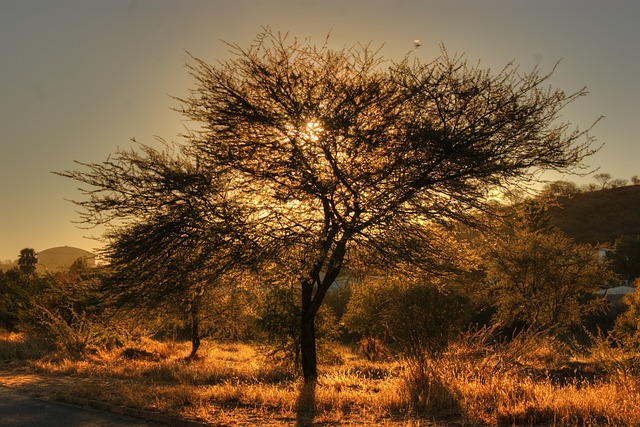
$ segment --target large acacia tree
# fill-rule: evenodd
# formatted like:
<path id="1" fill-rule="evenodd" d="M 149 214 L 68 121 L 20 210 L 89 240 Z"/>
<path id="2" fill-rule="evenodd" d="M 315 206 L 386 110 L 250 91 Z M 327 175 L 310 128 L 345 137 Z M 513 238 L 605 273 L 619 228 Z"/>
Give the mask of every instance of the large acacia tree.
<path id="1" fill-rule="evenodd" d="M 397 257 L 426 269 L 439 267 L 437 240 L 432 232 L 435 226 L 448 226 L 457 221 L 474 225 L 475 211 L 489 208 L 487 196 L 493 190 L 533 180 L 541 170 L 569 171 L 580 166 L 584 157 L 592 153 L 592 140 L 587 132 L 557 121 L 563 108 L 586 92 L 568 93 L 548 87 L 549 74 L 541 75 L 538 69 L 523 74 L 512 64 L 495 73 L 467 63 L 463 57 L 449 56 L 443 48 L 440 56 L 427 64 L 408 56 L 396 63 L 384 59 L 378 52 L 362 45 L 336 50 L 326 44 L 319 46 L 265 30 L 249 48 L 231 44 L 231 58 L 213 65 L 195 58 L 189 69 L 196 83 L 189 96 L 180 100 L 183 114 L 198 124 L 186 136 L 183 151 L 190 162 L 224 184 L 224 194 L 243 215 L 230 219 L 229 226 L 240 229 L 248 251 L 256 251 L 271 262 L 287 262 L 282 270 L 295 274 L 302 291 L 301 343 L 303 372 L 306 383 L 317 379 L 314 319 L 328 290 L 350 259 L 348 254 L 360 250 L 392 264 Z M 119 206 L 101 202 L 129 196 L 119 194 L 117 186 L 104 187 L 102 178 L 121 173 L 137 174 L 136 170 L 94 169 L 66 174 L 98 187 L 84 203 L 90 216 Z M 202 203 L 202 215 L 210 215 Z"/>

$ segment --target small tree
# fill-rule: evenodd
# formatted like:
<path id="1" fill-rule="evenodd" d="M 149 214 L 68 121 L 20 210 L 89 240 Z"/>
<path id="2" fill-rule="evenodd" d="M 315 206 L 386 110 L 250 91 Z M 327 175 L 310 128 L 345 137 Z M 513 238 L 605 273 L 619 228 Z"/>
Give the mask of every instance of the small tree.
<path id="1" fill-rule="evenodd" d="M 147 157 L 140 157 L 134 152 L 123 153 L 117 160 L 117 167 L 136 162 L 138 178 L 144 177 L 158 185 L 153 195 L 142 193 L 130 194 L 131 199 L 119 201 L 122 209 L 116 214 L 131 223 L 113 229 L 106 235 L 109 243 L 104 254 L 109 261 L 112 274 L 104 283 L 103 290 L 114 302 L 116 306 L 139 310 L 141 308 L 163 314 L 173 321 L 179 320 L 188 326 L 192 345 L 190 357 L 195 358 L 203 336 L 215 319 L 223 329 L 225 310 L 231 310 L 235 300 L 229 297 L 236 293 L 235 284 L 241 284 L 237 268 L 246 257 L 242 241 L 234 237 L 240 229 L 231 227 L 233 217 L 242 215 L 225 198 L 222 185 L 214 175 L 201 170 L 187 159 L 170 157 L 149 147 L 143 147 Z M 129 181 L 120 188 L 126 188 L 133 193 L 138 191 L 137 182 Z M 110 186 L 120 185 L 115 181 Z"/>
<path id="2" fill-rule="evenodd" d="M 573 182 L 560 180 L 545 184 L 541 193 L 541 197 L 548 197 L 552 198 L 561 197 L 570 197 L 581 192 L 580 188 Z"/>
<path id="3" fill-rule="evenodd" d="M 615 178 L 617 179 L 612 179 L 609 183 L 609 188 L 617 188 L 624 187 L 628 185 L 628 181 L 625 179 Z"/>
<path id="4" fill-rule="evenodd" d="M 227 195 L 223 177 L 213 168 L 206 168 L 196 159 L 190 158 L 183 147 L 173 147 L 159 139 L 163 151 L 140 144 L 140 151 L 122 151 L 104 163 L 87 165 L 91 171 L 84 174 L 61 174 L 65 176 L 73 176 L 99 188 L 88 201 L 79 204 L 87 208 L 86 221 L 93 224 L 118 224 L 108 228 L 104 236 L 107 243 L 102 255 L 109 263 L 110 275 L 105 279 L 101 290 L 109 302 L 119 308 L 150 312 L 165 319 L 167 324 L 182 323 L 189 328 L 192 345 L 191 357 L 196 357 L 202 336 L 215 319 L 223 323 L 223 311 L 231 308 L 231 302 L 238 299 L 219 297 L 222 291 L 229 296 L 234 294 L 233 286 L 238 273 L 235 268 L 246 260 L 251 242 L 242 241 L 240 221 L 245 215 Z"/>
<path id="5" fill-rule="evenodd" d="M 614 251 L 608 254 L 609 259 L 611 259 L 613 269 L 620 278 L 628 282 L 634 282 L 635 279 L 640 277 L 640 236 L 633 237 L 624 235 L 616 239 L 614 243 Z"/>
<path id="6" fill-rule="evenodd" d="M 598 173 L 600 174 L 595 174 L 593 177 L 597 182 L 599 186 L 599 189 L 604 189 L 608 188 L 609 184 L 612 179 L 612 176 L 608 173 Z"/>
<path id="7" fill-rule="evenodd" d="M 553 224 L 553 219 L 549 213 L 547 204 L 543 201 L 532 199 L 527 199 L 512 207 L 511 213 L 503 219 L 506 219 L 507 233 L 513 230 L 517 231 L 548 235 L 554 234 L 561 231 Z"/>
<path id="8" fill-rule="evenodd" d="M 595 299 L 595 292 L 605 287 L 611 275 L 606 265 L 600 262 L 596 250 L 589 245 L 578 244 L 560 232 L 543 233 L 516 228 L 510 235 L 493 240 L 487 249 L 487 271 L 488 289 L 493 298 L 496 309 L 494 321 L 504 325 L 520 324 L 529 329 L 539 331 L 561 332 L 570 326 L 580 322 L 587 315 L 601 308 L 601 301 Z"/>

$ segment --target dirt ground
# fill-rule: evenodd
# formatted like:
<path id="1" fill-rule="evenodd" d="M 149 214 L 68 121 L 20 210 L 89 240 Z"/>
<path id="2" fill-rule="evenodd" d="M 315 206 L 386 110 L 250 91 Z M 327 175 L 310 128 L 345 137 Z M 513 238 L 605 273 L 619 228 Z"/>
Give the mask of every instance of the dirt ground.
<path id="1" fill-rule="evenodd" d="M 83 406 L 87 406 L 106 411 L 152 422 L 153 426 L 159 424 L 163 425 L 185 427 L 206 427 L 206 424 L 179 419 L 166 415 L 129 408 L 93 400 L 87 396 L 83 397 L 76 392 L 69 392 L 73 390 L 86 389 L 99 384 L 104 387 L 109 387 L 104 378 L 100 380 L 66 375 L 46 375 L 34 372 L 25 366 L 14 362 L 0 362 L 0 385 L 11 388 L 12 390 L 22 392 L 30 396 L 49 401 L 58 401 Z"/>
<path id="2" fill-rule="evenodd" d="M 68 390 L 73 383 L 77 381 L 86 381 L 86 379 L 67 377 L 44 375 L 38 374 L 31 371 L 24 366 L 12 362 L 6 363 L 0 364 L 0 385 L 24 392 L 32 396 L 47 399 L 54 400 L 60 396 L 65 394 L 65 390 Z"/>

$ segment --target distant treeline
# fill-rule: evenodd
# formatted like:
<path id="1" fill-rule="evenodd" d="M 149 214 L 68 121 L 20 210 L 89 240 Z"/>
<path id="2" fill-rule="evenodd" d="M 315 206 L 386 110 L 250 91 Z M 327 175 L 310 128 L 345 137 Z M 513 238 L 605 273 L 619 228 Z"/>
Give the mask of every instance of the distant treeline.
<path id="1" fill-rule="evenodd" d="M 567 196 L 580 193 L 596 191 L 607 189 L 623 187 L 630 185 L 640 185 L 640 177 L 637 175 L 632 176 L 630 180 L 617 178 L 613 178 L 610 173 L 601 173 L 593 175 L 595 181 L 581 186 L 573 182 L 564 180 L 555 181 L 547 184 L 543 187 L 541 194 L 547 196 Z"/>

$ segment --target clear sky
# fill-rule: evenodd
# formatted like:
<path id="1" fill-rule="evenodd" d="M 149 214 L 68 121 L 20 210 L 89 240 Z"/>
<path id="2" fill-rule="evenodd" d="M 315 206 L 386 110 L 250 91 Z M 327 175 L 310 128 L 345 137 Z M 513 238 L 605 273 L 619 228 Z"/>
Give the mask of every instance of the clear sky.
<path id="1" fill-rule="evenodd" d="M 185 96 L 193 83 L 184 66 L 190 54 L 208 61 L 229 57 L 225 40 L 247 46 L 264 26 L 321 43 L 329 32 L 331 45 L 339 48 L 361 42 L 384 46 L 382 52 L 386 58 L 399 59 L 413 48 L 414 38 L 423 42 L 416 54 L 425 62 L 437 56 L 442 41 L 450 52 L 465 53 L 468 58 L 496 71 L 513 59 L 525 72 L 538 63 L 544 73 L 551 70 L 558 60 L 562 60 L 550 83 L 571 93 L 586 86 L 591 94 L 572 106 L 562 118 L 585 128 L 601 115 L 606 116 L 593 133 L 605 146 L 587 162 L 618 179 L 640 174 L 640 147 L 636 127 L 640 119 L 640 0 L 173 0 L 0 0 L 0 259 L 15 259 L 25 246 L 40 251 L 51 247 L 67 245 L 90 250 L 100 245 L 87 237 L 97 232 L 76 228 L 75 206 L 64 199 L 78 199 L 77 183 L 50 173 L 76 168 L 74 161 L 100 162 L 117 149 L 131 146 L 130 138 L 152 144 L 155 135 L 174 141 L 185 125 L 182 117 L 171 109 L 179 106 L 171 96 Z M 580 178 L 566 177 L 581 184 Z"/>

